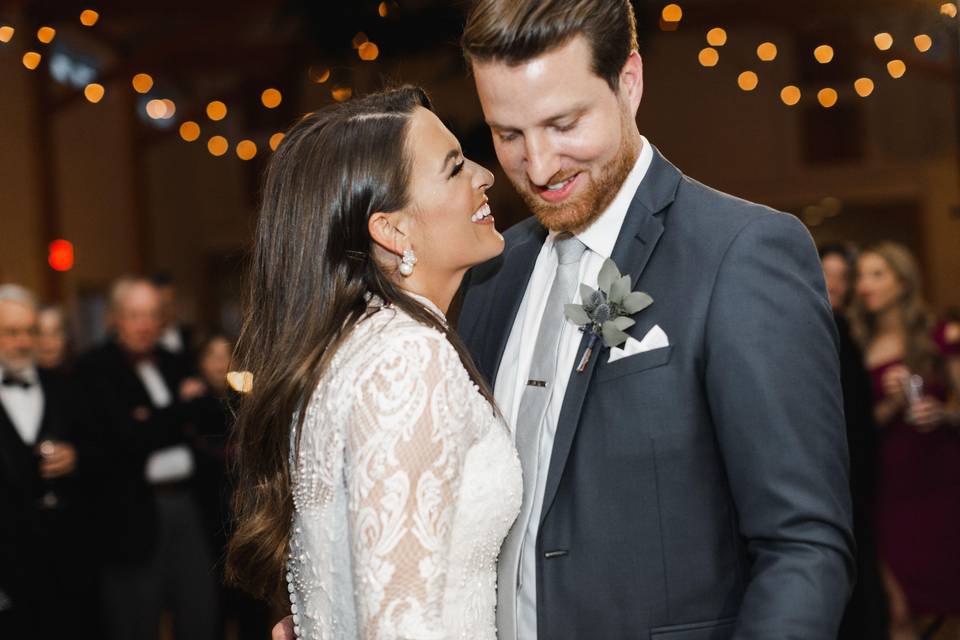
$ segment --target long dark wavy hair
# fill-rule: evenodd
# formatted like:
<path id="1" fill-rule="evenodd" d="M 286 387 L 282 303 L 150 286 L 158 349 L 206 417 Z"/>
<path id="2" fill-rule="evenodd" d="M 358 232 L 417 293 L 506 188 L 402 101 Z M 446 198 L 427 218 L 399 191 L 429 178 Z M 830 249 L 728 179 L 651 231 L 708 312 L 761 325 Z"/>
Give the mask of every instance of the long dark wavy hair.
<path id="1" fill-rule="evenodd" d="M 298 444 L 304 412 L 293 422 L 322 375 L 329 360 L 354 326 L 370 312 L 366 296 L 372 294 L 424 324 L 443 332 L 456 349 L 466 369 L 492 406 L 492 394 L 458 337 L 442 320 L 403 292 L 395 283 L 395 269 L 375 261 L 367 222 L 373 212 L 395 212 L 408 206 L 411 160 L 407 138 L 410 120 L 417 107 L 432 108 L 424 90 L 408 86 L 373 94 L 308 114 L 288 131 L 267 169 L 247 284 L 243 325 L 233 366 L 253 373 L 253 388 L 241 399 L 234 434 L 236 487 L 233 498 L 234 526 L 226 557 L 226 579 L 263 599 L 279 602 L 285 593 L 283 577 L 293 511 L 290 469 L 291 428 L 295 429 L 294 445 Z"/>

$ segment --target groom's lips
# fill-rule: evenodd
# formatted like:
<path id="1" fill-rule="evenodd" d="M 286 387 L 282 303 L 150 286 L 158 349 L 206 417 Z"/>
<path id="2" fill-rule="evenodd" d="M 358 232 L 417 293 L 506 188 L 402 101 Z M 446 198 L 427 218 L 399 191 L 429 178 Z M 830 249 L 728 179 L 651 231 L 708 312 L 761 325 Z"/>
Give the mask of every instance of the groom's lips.
<path id="1" fill-rule="evenodd" d="M 545 187 L 536 186 L 539 197 L 549 202 L 554 203 L 560 202 L 567 198 L 581 179 L 582 173 L 577 173 L 574 177 L 569 178 L 565 185 L 560 190 L 550 190 Z"/>

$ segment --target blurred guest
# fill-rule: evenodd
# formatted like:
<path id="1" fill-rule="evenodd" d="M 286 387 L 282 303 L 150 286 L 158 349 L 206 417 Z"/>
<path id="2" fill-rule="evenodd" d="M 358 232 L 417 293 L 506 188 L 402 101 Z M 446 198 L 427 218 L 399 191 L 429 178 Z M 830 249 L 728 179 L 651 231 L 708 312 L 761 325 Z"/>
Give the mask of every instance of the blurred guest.
<path id="1" fill-rule="evenodd" d="M 37 367 L 38 315 L 32 294 L 16 284 L 0 286 L 0 497 L 0 637 L 95 637 L 98 602 L 91 597 L 96 587 L 94 568 L 84 563 L 88 556 L 80 524 L 85 516 L 77 471 L 90 464 L 89 450 L 78 443 L 81 430 L 73 397 L 65 379 L 51 371 Z"/>
<path id="2" fill-rule="evenodd" d="M 819 251 L 830 301 L 834 314 L 840 341 L 840 359 L 845 418 L 850 457 L 850 478 L 854 515 L 854 532 L 857 543 L 857 579 L 842 621 L 839 636 L 841 640 L 883 639 L 889 637 L 886 600 L 876 548 L 873 507 L 876 493 L 879 439 L 873 415 L 873 396 L 870 376 L 864 365 L 862 351 L 852 337 L 844 311 L 848 307 L 853 290 L 853 275 L 857 269 L 854 253 L 842 244 L 822 246 Z"/>
<path id="3" fill-rule="evenodd" d="M 103 588 L 108 628 L 112 639 L 156 638 L 162 610 L 167 606 L 172 612 L 175 639 L 212 639 L 217 619 L 216 591 L 208 545 L 194 493 L 195 457 L 186 429 L 195 416 L 195 399 L 205 391 L 201 381 L 188 377 L 181 359 L 157 347 L 162 325 L 161 296 L 152 282 L 141 279 L 122 279 L 113 286 L 110 299 L 112 320 L 117 337 L 81 357 L 76 370 L 84 384 L 94 423 L 100 427 L 99 438 L 107 454 L 102 476 L 100 514 L 105 555 Z"/>
<path id="4" fill-rule="evenodd" d="M 64 312 L 59 306 L 49 305 L 40 308 L 38 312 L 37 365 L 47 369 L 63 369 L 67 367 L 68 353 L 68 342 Z"/>
<path id="5" fill-rule="evenodd" d="M 192 332 L 191 328 L 180 323 L 178 317 L 177 293 L 174 279 L 167 273 L 157 273 L 151 279 L 159 292 L 161 300 L 161 316 L 162 328 L 158 344 L 171 353 L 192 357 Z"/>
<path id="6" fill-rule="evenodd" d="M 920 274 L 912 254 L 900 244 L 884 243 L 865 251 L 859 259 L 855 302 L 851 318 L 855 336 L 862 345 L 873 382 L 875 401 L 874 415 L 881 431 L 880 477 L 877 500 L 877 538 L 889 600 L 891 634 L 896 640 L 916 638 L 946 620 L 951 625 L 960 613 L 960 554 L 956 549 L 960 534 L 960 415 L 947 409 L 947 399 L 960 391 L 960 348 L 946 338 L 957 330 L 946 324 L 935 327 L 922 295 Z"/>
<path id="7" fill-rule="evenodd" d="M 223 584 L 223 559 L 229 534 L 229 498 L 231 491 L 227 470 L 231 462 L 229 443 L 234 421 L 231 402 L 236 400 L 236 393 L 228 386 L 227 377 L 232 359 L 233 345 L 230 338 L 215 332 L 199 346 L 198 369 L 207 387 L 207 393 L 198 400 L 199 412 L 196 423 L 196 450 L 198 454 L 198 478 L 201 489 L 201 506 L 207 520 L 208 530 L 217 561 L 217 574 Z M 269 610 L 265 603 L 255 600 L 240 590 L 232 587 L 222 586 L 220 592 L 224 624 L 235 626 L 238 640 L 261 640 L 270 634 L 270 619 Z"/>

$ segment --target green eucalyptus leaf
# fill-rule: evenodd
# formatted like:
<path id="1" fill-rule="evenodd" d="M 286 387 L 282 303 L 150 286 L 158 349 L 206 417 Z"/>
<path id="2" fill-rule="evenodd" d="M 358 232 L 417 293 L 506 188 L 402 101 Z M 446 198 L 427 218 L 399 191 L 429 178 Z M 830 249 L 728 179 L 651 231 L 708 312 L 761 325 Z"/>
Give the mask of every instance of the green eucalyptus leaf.
<path id="1" fill-rule="evenodd" d="M 616 347 L 626 342 L 628 336 L 616 326 L 614 321 L 604 322 L 602 329 L 602 336 L 606 344 L 611 347 Z"/>
<path id="2" fill-rule="evenodd" d="M 653 303 L 652 297 L 643 292 L 631 292 L 625 296 L 622 304 L 626 312 L 630 314 L 635 314 L 649 306 Z"/>
<path id="3" fill-rule="evenodd" d="M 604 262 L 598 276 L 598 285 L 600 289 L 609 296 L 611 292 L 611 288 L 616 280 L 620 278 L 620 273 L 618 268 L 613 260 L 608 258 Z"/>
<path id="4" fill-rule="evenodd" d="M 565 317 L 577 325 L 585 325 L 591 322 L 589 315 L 581 305 L 571 304 L 564 304 L 564 313 Z"/>
<path id="5" fill-rule="evenodd" d="M 636 324 L 636 321 L 632 319 L 625 316 L 620 316 L 611 321 L 619 330 L 624 331 Z"/>
<path id="6" fill-rule="evenodd" d="M 584 306 L 588 308 L 592 306 L 591 303 L 591 298 L 595 290 L 589 286 L 585 284 L 580 284 L 579 289 L 581 300 Z"/>
<path id="7" fill-rule="evenodd" d="M 613 282 L 609 298 L 612 303 L 622 304 L 623 299 L 630 293 L 631 285 L 631 279 L 629 275 L 625 275 Z"/>

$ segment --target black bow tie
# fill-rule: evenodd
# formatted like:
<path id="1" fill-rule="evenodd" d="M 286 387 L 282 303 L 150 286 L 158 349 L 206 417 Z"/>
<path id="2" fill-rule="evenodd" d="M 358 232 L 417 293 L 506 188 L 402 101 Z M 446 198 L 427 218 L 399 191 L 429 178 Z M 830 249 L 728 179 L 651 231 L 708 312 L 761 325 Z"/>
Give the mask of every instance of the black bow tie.
<path id="1" fill-rule="evenodd" d="M 28 389 L 34 385 L 25 379 L 11 374 L 4 374 L 2 381 L 2 386 L 16 386 L 24 389 Z"/>

